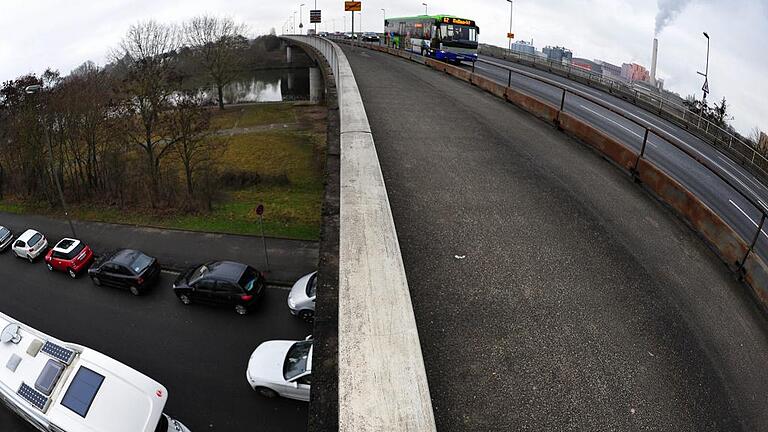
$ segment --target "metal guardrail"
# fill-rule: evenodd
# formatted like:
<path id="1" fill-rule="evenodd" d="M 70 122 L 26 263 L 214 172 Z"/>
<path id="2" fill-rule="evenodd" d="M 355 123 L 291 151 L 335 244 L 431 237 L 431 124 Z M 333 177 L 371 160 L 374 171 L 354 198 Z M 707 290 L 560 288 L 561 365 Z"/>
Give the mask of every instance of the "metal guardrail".
<path id="1" fill-rule="evenodd" d="M 368 432 L 391 431 L 433 432 L 436 428 L 424 362 L 404 267 L 384 181 L 367 117 L 355 79 L 348 61 L 338 45 L 324 38 L 313 36 L 282 36 L 292 41 L 310 46 L 327 59 L 336 82 L 340 115 L 340 178 L 338 324 L 338 422 L 340 432 Z"/>
<path id="2" fill-rule="evenodd" d="M 645 153 L 649 135 L 652 134 L 679 150 L 697 162 L 741 196 L 761 214 L 760 221 L 754 235 L 749 238 L 742 238 L 749 247 L 745 255 L 739 262 L 739 271 L 743 268 L 745 263 L 754 250 L 760 235 L 764 228 L 768 217 L 768 208 L 758 197 L 744 192 L 735 185 L 733 181 L 714 167 L 710 163 L 704 156 L 693 151 L 686 145 L 678 144 L 679 139 L 671 134 L 652 125 L 627 114 L 620 108 L 579 89 L 565 85 L 557 81 L 495 62 L 479 59 L 478 62 L 490 65 L 509 71 L 510 76 L 514 73 L 550 86 L 559 89 L 562 93 L 558 110 L 558 114 L 565 112 L 565 104 L 567 95 L 569 94 L 590 102 L 638 126 L 644 130 L 641 150 L 637 155 L 634 165 L 633 176 L 637 179 L 637 168 L 641 160 L 647 160 Z M 362 45 L 376 45 L 381 46 L 381 44 L 370 43 Z M 511 78 L 506 88 L 511 88 Z M 358 41 L 356 45 L 362 44 Z"/>
<path id="3" fill-rule="evenodd" d="M 508 50 L 503 48 L 488 45 L 484 45 L 480 48 L 484 55 L 548 70 L 562 72 L 567 78 L 579 77 L 593 84 L 605 87 L 608 92 L 618 94 L 638 106 L 662 116 L 676 123 L 709 144 L 722 150 L 747 167 L 750 171 L 764 182 L 768 182 L 768 159 L 749 143 L 744 141 L 739 137 L 697 114 L 675 101 L 649 92 L 623 81 L 614 79 L 575 67 L 546 59 L 542 59 L 537 56 Z"/>

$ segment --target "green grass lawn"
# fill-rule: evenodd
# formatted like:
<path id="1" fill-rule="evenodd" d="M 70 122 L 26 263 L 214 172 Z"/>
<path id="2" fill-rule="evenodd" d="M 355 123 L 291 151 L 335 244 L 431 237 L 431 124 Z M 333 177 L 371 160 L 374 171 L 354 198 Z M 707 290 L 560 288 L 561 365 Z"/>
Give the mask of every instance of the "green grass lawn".
<path id="1" fill-rule="evenodd" d="M 236 106 L 229 107 L 222 111 L 212 107 L 211 129 L 228 129 L 239 127 L 239 128 L 282 123 L 295 123 L 297 118 L 296 113 L 296 107 L 289 103 L 268 103 L 264 104 L 260 104 Z"/>
<path id="2" fill-rule="evenodd" d="M 262 180 L 259 184 L 241 189 L 222 190 L 211 213 L 197 214 L 159 214 L 147 208 L 131 208 L 125 209 L 87 204 L 71 205 L 70 212 L 73 219 L 191 230 L 196 231 L 256 235 L 260 233 L 255 207 L 260 203 L 265 205 L 264 222 L 265 234 L 269 236 L 311 240 L 320 239 L 321 209 L 324 189 L 322 173 L 318 163 L 315 148 L 324 148 L 325 135 L 321 127 L 301 130 L 280 130 L 210 138 L 223 139 L 224 148 L 218 160 L 219 170 L 257 172 Z M 233 108 L 213 117 L 217 128 L 231 128 L 239 120 L 238 128 L 279 122 L 294 123 L 301 120 L 324 125 L 325 120 L 316 117 L 309 119 L 302 116 L 305 108 L 286 104 L 267 104 Z M 0 201 L 0 211 L 24 214 L 28 213 L 63 217 L 63 213 L 40 205 L 10 200 Z"/>

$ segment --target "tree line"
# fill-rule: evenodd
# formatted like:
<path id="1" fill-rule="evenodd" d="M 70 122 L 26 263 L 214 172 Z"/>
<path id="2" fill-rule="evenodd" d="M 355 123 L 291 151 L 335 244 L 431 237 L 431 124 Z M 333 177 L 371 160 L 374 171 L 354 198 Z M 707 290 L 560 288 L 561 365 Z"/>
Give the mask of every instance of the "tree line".
<path id="1" fill-rule="evenodd" d="M 246 26 L 231 19 L 206 15 L 193 18 L 179 25 L 146 21 L 131 26 L 118 46 L 110 54 L 110 62 L 102 68 L 88 61 L 65 76 L 50 68 L 40 75 L 30 74 L 2 83 L 0 90 L 0 199 L 10 194 L 24 200 L 58 205 L 55 183 L 58 177 L 68 200 L 78 203 L 94 203 L 118 206 L 143 206 L 154 209 L 210 206 L 218 188 L 215 155 L 221 146 L 210 132 L 211 99 L 200 87 L 213 89 L 213 102 L 224 110 L 223 89 L 245 68 L 251 67 L 249 61 L 269 49 L 279 49 L 280 41 L 272 36 L 251 41 L 245 36 Z"/>

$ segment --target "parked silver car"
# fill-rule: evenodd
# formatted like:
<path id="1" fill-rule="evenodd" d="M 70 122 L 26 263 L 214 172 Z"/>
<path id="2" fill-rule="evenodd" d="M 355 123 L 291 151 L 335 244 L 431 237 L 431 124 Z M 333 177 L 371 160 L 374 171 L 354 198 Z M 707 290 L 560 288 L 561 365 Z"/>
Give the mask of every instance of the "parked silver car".
<path id="1" fill-rule="evenodd" d="M 13 240 L 13 236 L 11 230 L 5 227 L 0 226 L 0 252 L 4 251 L 11 244 Z"/>
<path id="2" fill-rule="evenodd" d="M 292 314 L 306 320 L 314 319 L 317 282 L 317 271 L 307 275 L 297 281 L 293 286 L 288 296 L 287 303 Z"/>

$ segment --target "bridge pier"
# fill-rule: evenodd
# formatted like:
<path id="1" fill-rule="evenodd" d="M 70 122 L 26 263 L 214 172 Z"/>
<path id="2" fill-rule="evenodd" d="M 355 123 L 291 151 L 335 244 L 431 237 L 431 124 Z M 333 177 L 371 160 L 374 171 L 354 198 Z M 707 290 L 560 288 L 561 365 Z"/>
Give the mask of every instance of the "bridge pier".
<path id="1" fill-rule="evenodd" d="M 310 67 L 309 70 L 309 80 L 310 90 L 309 94 L 311 103 L 319 103 L 322 99 L 324 89 L 324 85 L 322 76 L 321 71 L 319 67 Z"/>
<path id="2" fill-rule="evenodd" d="M 289 45 L 287 45 L 286 48 L 286 62 L 290 64 L 291 62 L 292 64 L 292 47 Z"/>

